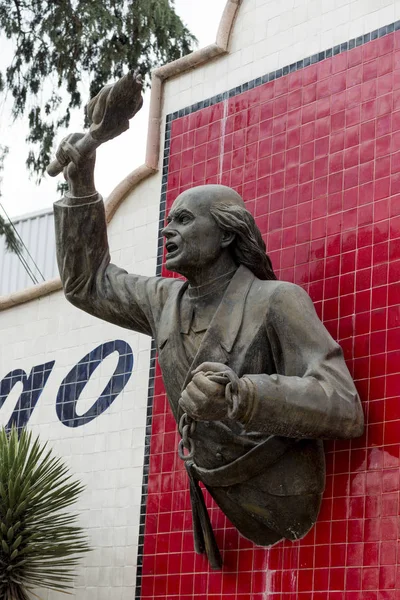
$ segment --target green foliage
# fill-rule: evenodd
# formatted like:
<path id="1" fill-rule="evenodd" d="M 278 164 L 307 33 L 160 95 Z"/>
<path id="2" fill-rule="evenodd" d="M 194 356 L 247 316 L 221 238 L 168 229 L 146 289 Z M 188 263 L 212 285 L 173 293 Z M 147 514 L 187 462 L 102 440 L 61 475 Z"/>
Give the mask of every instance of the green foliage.
<path id="1" fill-rule="evenodd" d="M 8 222 L 0 214 L 0 234 L 5 236 L 6 249 L 10 251 L 17 252 L 21 250 L 21 244 L 19 240 L 16 236 L 15 232 L 11 224 Z M 8 148 L 0 145 L 0 185 L 2 181 L 1 173 L 4 169 L 4 160 L 8 153 Z M 1 196 L 1 190 L 0 192 L 0 198 Z"/>
<path id="2" fill-rule="evenodd" d="M 95 95 L 105 84 L 122 76 L 124 70 L 137 68 L 148 84 L 151 70 L 156 66 L 176 59 L 190 52 L 196 40 L 175 13 L 174 0 L 66 0 L 53 1 L 43 0 L 0 0 L 0 32 L 13 41 L 15 49 L 13 59 L 4 74 L 0 74 L 0 92 L 3 87 L 10 90 L 14 99 L 13 112 L 14 118 L 28 113 L 30 131 L 27 140 L 32 146 L 27 161 L 28 169 L 40 178 L 49 162 L 56 130 L 69 125 L 71 109 L 81 106 L 81 81 L 85 74 L 91 74 L 91 96 Z M 67 105 L 63 107 L 63 98 L 68 97 Z M 43 100 L 39 102 L 39 93 Z"/>
<path id="3" fill-rule="evenodd" d="M 28 600 L 32 598 L 31 591 L 34 586 L 64 592 L 71 588 L 74 569 L 79 560 L 79 555 L 89 550 L 83 531 L 76 524 L 77 516 L 63 511 L 77 500 L 83 488 L 79 482 L 72 481 L 67 469 L 45 444 L 41 445 L 38 438 L 33 441 L 31 434 L 24 430 L 19 434 L 14 427 L 9 434 L 3 428 L 0 432 L 0 599 L 5 600 Z"/>

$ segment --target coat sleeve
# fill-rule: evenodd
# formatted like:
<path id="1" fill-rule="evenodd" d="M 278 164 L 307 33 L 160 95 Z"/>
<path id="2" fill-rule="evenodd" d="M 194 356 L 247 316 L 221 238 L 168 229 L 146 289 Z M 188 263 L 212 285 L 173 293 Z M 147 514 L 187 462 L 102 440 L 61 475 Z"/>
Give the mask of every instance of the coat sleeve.
<path id="1" fill-rule="evenodd" d="M 104 204 L 99 195 L 94 200 L 80 204 L 75 202 L 72 206 L 66 198 L 54 204 L 57 259 L 65 296 L 75 306 L 97 317 L 123 327 L 135 330 L 148 335 L 154 335 L 158 315 L 161 310 L 173 281 L 169 279 L 128 274 L 125 270 L 111 264 L 107 235 Z"/>
<path id="2" fill-rule="evenodd" d="M 363 414 L 359 397 L 344 360 L 341 348 L 332 338 L 318 317 L 311 299 L 298 285 L 282 283 L 272 295 L 266 320 L 267 337 L 271 346 L 276 368 L 276 375 L 245 375 L 243 379 L 247 388 L 247 404 L 246 430 L 262 431 L 275 435 L 299 438 L 353 438 L 363 434 Z"/>

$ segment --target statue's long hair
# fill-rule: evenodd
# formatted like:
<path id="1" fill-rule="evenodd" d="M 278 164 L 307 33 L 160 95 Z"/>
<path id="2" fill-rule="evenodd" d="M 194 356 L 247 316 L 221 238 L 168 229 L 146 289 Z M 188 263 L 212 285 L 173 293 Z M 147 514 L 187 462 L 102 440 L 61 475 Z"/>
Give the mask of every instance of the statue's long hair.
<path id="1" fill-rule="evenodd" d="M 263 240 L 260 232 L 251 213 L 241 206 L 218 203 L 211 207 L 210 212 L 220 228 L 224 231 L 235 233 L 235 238 L 230 246 L 231 251 L 236 264 L 242 264 L 249 268 L 260 280 L 276 280 L 277 278 L 274 272 L 270 258 L 266 253 L 266 246 Z"/>

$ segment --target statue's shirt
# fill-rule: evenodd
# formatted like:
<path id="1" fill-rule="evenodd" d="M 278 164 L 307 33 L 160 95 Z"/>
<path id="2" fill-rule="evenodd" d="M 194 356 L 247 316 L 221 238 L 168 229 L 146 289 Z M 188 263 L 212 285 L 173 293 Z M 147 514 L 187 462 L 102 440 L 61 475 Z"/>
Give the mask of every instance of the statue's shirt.
<path id="1" fill-rule="evenodd" d="M 204 336 L 220 303 L 227 288 L 236 270 L 230 272 L 219 277 L 204 285 L 197 287 L 188 286 L 182 298 L 181 305 L 181 328 L 182 340 L 188 362 L 191 365 L 198 351 Z"/>

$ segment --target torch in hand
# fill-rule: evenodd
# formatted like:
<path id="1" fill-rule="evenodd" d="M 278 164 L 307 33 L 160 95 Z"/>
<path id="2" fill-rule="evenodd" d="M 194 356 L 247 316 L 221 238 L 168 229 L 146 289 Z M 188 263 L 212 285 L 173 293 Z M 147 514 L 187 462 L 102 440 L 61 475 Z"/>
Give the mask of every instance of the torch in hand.
<path id="1" fill-rule="evenodd" d="M 140 76 L 135 72 L 130 72 L 112 85 L 105 86 L 87 105 L 87 113 L 91 124 L 89 130 L 77 140 L 74 144 L 69 146 L 69 155 L 58 156 L 47 168 L 47 172 L 50 176 L 54 177 L 61 173 L 74 156 L 73 162 L 78 163 L 81 159 L 94 153 L 100 145 L 118 136 L 129 128 L 129 121 L 141 108 L 143 104 L 142 91 L 143 84 Z"/>

